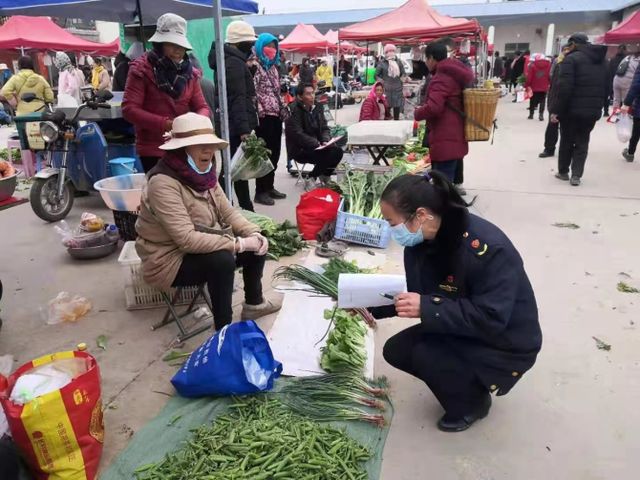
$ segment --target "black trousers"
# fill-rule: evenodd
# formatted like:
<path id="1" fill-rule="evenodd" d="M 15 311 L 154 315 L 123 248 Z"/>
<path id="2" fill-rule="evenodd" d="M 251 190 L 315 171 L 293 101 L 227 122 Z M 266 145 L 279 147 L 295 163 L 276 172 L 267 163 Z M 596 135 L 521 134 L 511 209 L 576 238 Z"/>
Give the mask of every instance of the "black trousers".
<path id="1" fill-rule="evenodd" d="M 383 356 L 389 364 L 424 381 L 447 413 L 454 418 L 459 418 L 477 411 L 484 403 L 489 391 L 480 381 L 474 372 L 473 366 L 458 355 L 452 347 L 455 341 L 453 337 L 425 334 L 420 324 L 404 330 L 387 340 L 383 349 Z"/>
<path id="2" fill-rule="evenodd" d="M 262 288 L 262 279 L 266 256 L 259 256 L 251 252 L 239 253 L 236 258 L 228 249 L 205 254 L 188 254 L 184 257 L 177 275 L 173 283 L 173 287 L 198 285 L 205 282 L 212 302 L 214 322 L 216 329 L 218 330 L 231 323 L 233 314 L 232 307 L 232 299 L 234 284 L 234 277 L 236 266 L 242 266 L 246 304 L 257 305 L 263 303 Z"/>
<path id="3" fill-rule="evenodd" d="M 399 120 L 399 118 L 401 111 L 401 107 L 393 107 L 392 109 L 393 115 L 393 119 L 395 120 Z"/>
<path id="4" fill-rule="evenodd" d="M 267 193 L 274 189 L 275 174 L 280 156 L 281 152 L 282 136 L 282 122 L 279 117 L 271 116 L 267 116 L 259 120 L 260 124 L 256 130 L 256 135 L 265 140 L 267 149 L 271 150 L 271 154 L 270 159 L 274 167 L 273 171 L 261 178 L 256 179 L 256 194 L 261 193 Z"/>
<path id="5" fill-rule="evenodd" d="M 534 92 L 530 99 L 530 103 L 529 108 L 531 117 L 535 112 L 535 110 L 539 107 L 540 116 L 544 114 L 547 92 Z"/>
<path id="6" fill-rule="evenodd" d="M 633 124 L 632 135 L 629 142 L 628 152 L 630 155 L 634 155 L 640 138 L 640 118 L 635 118 L 634 116 L 633 120 Z"/>
<path id="7" fill-rule="evenodd" d="M 591 120 L 582 120 L 569 118 L 560 122 L 560 129 L 561 135 L 559 151 L 558 166 L 559 173 L 568 173 L 571 169 L 571 176 L 582 177 L 587 157 L 591 131 L 592 131 L 595 125 L 595 121 Z"/>
<path id="8" fill-rule="evenodd" d="M 160 159 L 162 157 L 146 156 L 141 156 L 140 158 L 144 171 L 144 173 L 148 173 L 157 163 Z"/>
<path id="9" fill-rule="evenodd" d="M 320 176 L 329 176 L 333 175 L 335 169 L 342 159 L 343 155 L 342 149 L 338 147 L 332 146 L 321 150 L 307 150 L 305 151 L 302 159 L 298 160 L 300 162 L 312 164 L 314 165 L 314 169 L 310 172 L 309 177 L 317 178 Z"/>
<path id="10" fill-rule="evenodd" d="M 457 161 L 453 184 L 457 185 L 462 185 L 464 182 L 464 166 L 463 159 L 461 159 Z"/>
<path id="11" fill-rule="evenodd" d="M 552 155 L 555 153 L 556 147 L 559 137 L 560 123 L 553 123 L 549 120 L 545 133 L 544 151 Z"/>
<path id="12" fill-rule="evenodd" d="M 241 180 L 233 183 L 234 190 L 238 199 L 238 206 L 243 209 L 254 212 L 253 204 L 251 200 L 248 180 Z M 239 136 L 232 136 L 230 139 L 230 157 L 232 158 L 241 144 L 241 140 Z M 226 187 L 224 166 L 223 162 L 220 178 L 220 183 L 226 194 Z"/>

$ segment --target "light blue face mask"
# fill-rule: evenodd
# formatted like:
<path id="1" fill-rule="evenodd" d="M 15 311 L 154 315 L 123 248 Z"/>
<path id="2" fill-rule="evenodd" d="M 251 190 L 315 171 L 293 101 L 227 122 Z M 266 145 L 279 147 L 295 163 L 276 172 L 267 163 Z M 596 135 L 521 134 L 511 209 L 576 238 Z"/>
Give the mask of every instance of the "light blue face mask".
<path id="1" fill-rule="evenodd" d="M 406 224 L 410 222 L 415 215 L 414 213 L 405 223 L 397 225 L 391 228 L 391 235 L 394 240 L 401 245 L 405 247 L 413 247 L 425 241 L 424 236 L 421 228 L 420 227 L 416 233 L 410 232 Z M 434 217 L 429 216 L 431 220 Z"/>
<path id="2" fill-rule="evenodd" d="M 211 170 L 213 166 L 213 161 L 211 161 L 207 170 L 203 171 L 199 170 L 195 163 L 193 159 L 189 154 L 188 156 L 188 162 L 192 169 L 199 174 L 203 175 L 209 173 Z"/>

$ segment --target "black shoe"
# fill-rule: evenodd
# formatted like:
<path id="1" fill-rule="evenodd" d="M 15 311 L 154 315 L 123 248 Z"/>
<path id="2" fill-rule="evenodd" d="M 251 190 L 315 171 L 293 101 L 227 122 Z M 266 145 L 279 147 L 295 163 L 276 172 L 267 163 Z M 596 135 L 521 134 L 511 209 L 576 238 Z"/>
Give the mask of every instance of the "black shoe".
<path id="1" fill-rule="evenodd" d="M 565 181 L 569 181 L 570 179 L 568 173 L 559 173 L 559 172 L 555 174 L 555 177 L 561 180 Z"/>
<path id="2" fill-rule="evenodd" d="M 628 162 L 633 162 L 634 160 L 634 156 L 633 154 L 629 154 L 628 149 L 629 148 L 625 148 L 622 153 L 622 155 L 627 161 Z"/>
<path id="3" fill-rule="evenodd" d="M 539 115 L 539 120 L 542 121 L 544 121 L 544 115 L 542 114 Z"/>
<path id="4" fill-rule="evenodd" d="M 570 184 L 573 186 L 578 186 L 581 184 L 581 180 L 580 177 L 574 176 L 572 176 L 570 180 Z"/>
<path id="5" fill-rule="evenodd" d="M 539 158 L 544 158 L 553 157 L 555 153 L 553 152 L 548 152 L 546 150 L 539 154 Z"/>
<path id="6" fill-rule="evenodd" d="M 532 113 L 531 116 L 530 114 L 528 118 L 526 119 L 531 120 L 534 118 Z"/>
<path id="7" fill-rule="evenodd" d="M 448 414 L 446 414 L 438 421 L 437 426 L 438 429 L 444 432 L 461 432 L 466 430 L 472 426 L 476 422 L 488 416 L 492 403 L 491 396 L 488 392 L 482 406 L 475 412 L 469 415 L 465 415 L 461 418 L 456 418 L 452 417 Z"/>
<path id="8" fill-rule="evenodd" d="M 256 193 L 254 201 L 259 204 L 270 206 L 276 205 L 275 204 L 275 202 L 267 192 L 259 192 L 261 193 Z"/>
<path id="9" fill-rule="evenodd" d="M 273 199 L 286 199 L 287 197 L 287 195 L 276 190 L 277 189 L 273 189 L 267 193 Z"/>

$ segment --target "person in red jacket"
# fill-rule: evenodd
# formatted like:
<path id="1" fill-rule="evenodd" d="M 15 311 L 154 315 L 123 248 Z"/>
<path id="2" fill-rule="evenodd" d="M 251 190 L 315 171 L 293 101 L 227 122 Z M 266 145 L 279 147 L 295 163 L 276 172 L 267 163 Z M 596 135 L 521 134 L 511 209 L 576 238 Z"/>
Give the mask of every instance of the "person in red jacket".
<path id="1" fill-rule="evenodd" d="M 414 118 L 418 121 L 426 120 L 429 133 L 430 155 L 433 169 L 442 172 L 451 183 L 453 183 L 457 164 L 468 152 L 468 144 L 465 138 L 464 125 L 464 118 L 454 109 L 463 110 L 463 90 L 473 82 L 474 76 L 474 71 L 455 58 L 447 58 L 447 48 L 443 42 L 433 42 L 426 47 L 426 63 L 433 75 L 428 87 L 424 105 L 415 110 Z"/>
<path id="2" fill-rule="evenodd" d="M 164 154 L 160 147 L 164 142 L 164 134 L 172 130 L 173 121 L 176 117 L 192 112 L 209 117 L 210 112 L 199 84 L 200 72 L 194 68 L 186 52 L 192 48 L 186 36 L 187 28 L 187 21 L 178 15 L 169 13 L 158 18 L 156 34 L 149 39 L 154 48 L 138 59 L 131 62 L 122 104 L 123 118 L 135 126 L 136 150 L 140 156 L 143 168 L 147 174 Z"/>
<path id="3" fill-rule="evenodd" d="M 530 104 L 529 109 L 530 113 L 528 119 L 533 119 L 535 111 L 539 105 L 539 120 L 544 122 L 544 113 L 546 97 L 550 86 L 550 80 L 551 62 L 540 53 L 539 56 L 531 63 L 526 77 L 525 86 L 526 89 L 530 88 L 533 94 L 530 100 Z"/>
<path id="4" fill-rule="evenodd" d="M 375 83 L 373 88 L 363 103 L 360 111 L 359 122 L 367 120 L 391 120 L 392 116 L 384 94 L 384 84 L 380 81 Z"/>

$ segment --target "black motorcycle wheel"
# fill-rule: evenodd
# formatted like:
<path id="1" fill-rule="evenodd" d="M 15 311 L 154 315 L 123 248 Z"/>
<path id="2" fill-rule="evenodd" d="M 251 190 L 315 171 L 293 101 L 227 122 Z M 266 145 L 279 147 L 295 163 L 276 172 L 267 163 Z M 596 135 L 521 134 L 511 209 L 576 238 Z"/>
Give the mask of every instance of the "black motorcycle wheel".
<path id="1" fill-rule="evenodd" d="M 30 201 L 32 209 L 38 217 L 48 222 L 56 222 L 65 218 L 68 214 L 73 206 L 74 200 L 73 186 L 70 182 L 66 182 L 63 192 L 63 198 L 58 201 L 55 197 L 55 193 L 57 188 L 58 176 L 56 175 L 45 179 L 36 178 L 30 192 Z"/>

